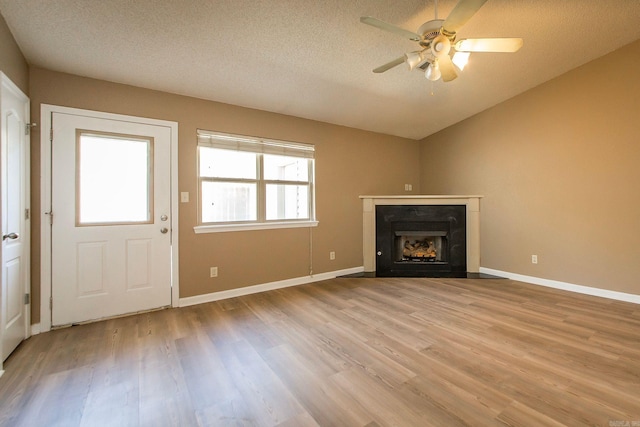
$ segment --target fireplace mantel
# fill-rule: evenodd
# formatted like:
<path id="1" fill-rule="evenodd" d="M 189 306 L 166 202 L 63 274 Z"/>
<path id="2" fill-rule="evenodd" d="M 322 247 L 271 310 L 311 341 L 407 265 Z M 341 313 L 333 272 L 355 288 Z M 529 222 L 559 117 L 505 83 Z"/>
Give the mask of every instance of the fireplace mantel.
<path id="1" fill-rule="evenodd" d="M 469 273 L 479 273 L 480 263 L 480 200 L 483 196 L 475 195 L 404 195 L 398 196 L 384 195 L 378 196 L 364 195 L 359 197 L 363 200 L 363 259 L 365 272 L 375 272 L 376 268 L 376 217 L 375 213 L 377 205 L 466 205 L 466 229 L 467 269 Z"/>

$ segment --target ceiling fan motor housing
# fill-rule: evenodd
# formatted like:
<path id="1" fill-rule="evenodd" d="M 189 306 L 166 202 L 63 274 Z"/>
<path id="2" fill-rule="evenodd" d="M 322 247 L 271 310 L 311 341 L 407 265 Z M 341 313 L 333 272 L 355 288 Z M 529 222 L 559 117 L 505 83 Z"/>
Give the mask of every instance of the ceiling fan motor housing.
<path id="1" fill-rule="evenodd" d="M 442 35 L 448 39 L 452 43 L 455 41 L 456 33 L 450 33 L 446 31 L 443 27 L 444 20 L 437 19 L 439 20 L 434 20 L 428 21 L 421 25 L 418 30 L 417 33 L 421 35 L 422 40 L 418 43 L 423 47 L 426 48 L 430 47 L 433 40 L 437 37 Z"/>
<path id="2" fill-rule="evenodd" d="M 417 33 L 421 35 L 423 40 L 419 43 L 425 47 L 437 36 L 440 34 L 440 30 L 444 22 L 444 20 L 437 19 L 439 20 L 434 20 L 428 21 L 421 25 L 418 30 Z"/>

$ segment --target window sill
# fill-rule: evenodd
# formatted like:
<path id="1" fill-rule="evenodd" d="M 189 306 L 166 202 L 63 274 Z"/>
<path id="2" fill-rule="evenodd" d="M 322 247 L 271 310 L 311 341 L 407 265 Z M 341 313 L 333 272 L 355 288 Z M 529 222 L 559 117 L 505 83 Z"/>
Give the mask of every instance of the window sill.
<path id="1" fill-rule="evenodd" d="M 197 234 L 223 232 L 244 231 L 259 230 L 274 229 L 297 228 L 302 228 L 315 227 L 320 223 L 317 221 L 292 221 L 290 222 L 275 222 L 261 223 L 239 224 L 207 225 L 195 226 L 193 231 Z"/>

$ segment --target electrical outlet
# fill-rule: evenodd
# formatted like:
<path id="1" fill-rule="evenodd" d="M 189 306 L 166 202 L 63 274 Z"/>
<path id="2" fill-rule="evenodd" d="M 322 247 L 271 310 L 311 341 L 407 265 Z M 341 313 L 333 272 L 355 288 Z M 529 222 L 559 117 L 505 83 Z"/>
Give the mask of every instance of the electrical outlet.
<path id="1" fill-rule="evenodd" d="M 329 255 L 330 260 L 335 260 L 335 258 L 336 256 L 334 251 L 331 251 Z"/>
<path id="2" fill-rule="evenodd" d="M 210 267 L 210 277 L 213 278 L 218 276 L 218 267 Z"/>
<path id="3" fill-rule="evenodd" d="M 412 184 L 405 184 L 405 191 L 412 191 Z"/>
<path id="4" fill-rule="evenodd" d="M 537 264 L 538 262 L 538 257 L 537 255 L 533 255 L 532 254 L 531 259 L 532 264 Z"/>

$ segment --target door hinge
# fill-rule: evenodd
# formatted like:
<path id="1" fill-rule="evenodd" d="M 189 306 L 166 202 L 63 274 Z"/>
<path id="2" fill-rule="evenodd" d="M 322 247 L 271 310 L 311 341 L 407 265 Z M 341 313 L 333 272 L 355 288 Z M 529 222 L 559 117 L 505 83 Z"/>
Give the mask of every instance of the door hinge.
<path id="1" fill-rule="evenodd" d="M 53 299 L 54 298 L 50 297 L 50 310 L 52 310 L 53 304 Z"/>
<path id="2" fill-rule="evenodd" d="M 53 127 L 51 127 L 50 130 L 50 142 L 53 142 Z"/>
<path id="3" fill-rule="evenodd" d="M 25 209 L 25 218 L 26 220 L 30 219 L 30 209 Z"/>
<path id="4" fill-rule="evenodd" d="M 44 214 L 49 216 L 49 221 L 51 226 L 53 223 L 53 212 L 51 211 L 47 211 L 49 212 L 44 212 L 46 213 Z"/>
<path id="5" fill-rule="evenodd" d="M 30 304 L 30 295 L 29 293 L 25 293 L 24 296 L 24 304 L 26 305 Z"/>

